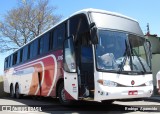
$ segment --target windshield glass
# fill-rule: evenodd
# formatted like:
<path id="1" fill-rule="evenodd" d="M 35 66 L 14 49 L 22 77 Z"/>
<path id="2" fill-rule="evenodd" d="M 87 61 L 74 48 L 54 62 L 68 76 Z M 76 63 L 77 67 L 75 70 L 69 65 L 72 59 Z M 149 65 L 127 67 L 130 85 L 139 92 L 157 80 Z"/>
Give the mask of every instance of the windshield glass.
<path id="1" fill-rule="evenodd" d="M 133 64 L 133 70 L 135 71 L 139 71 L 150 72 L 149 63 L 147 65 L 148 59 L 147 61 L 147 56 L 150 56 L 146 54 L 145 48 L 144 44 L 145 46 L 145 39 L 134 35 L 129 34 L 131 35 L 128 35 L 129 42 L 131 50 L 132 64 L 133 62 L 132 66 Z"/>
<path id="2" fill-rule="evenodd" d="M 116 71 L 125 71 L 144 72 L 150 72 L 150 68 L 148 64 L 147 56 L 144 45 L 145 43 L 145 39 L 134 35 L 128 34 L 124 33 L 126 32 L 122 32 L 103 30 L 99 30 L 99 44 L 96 45 L 96 55 L 97 67 L 99 70 Z"/>

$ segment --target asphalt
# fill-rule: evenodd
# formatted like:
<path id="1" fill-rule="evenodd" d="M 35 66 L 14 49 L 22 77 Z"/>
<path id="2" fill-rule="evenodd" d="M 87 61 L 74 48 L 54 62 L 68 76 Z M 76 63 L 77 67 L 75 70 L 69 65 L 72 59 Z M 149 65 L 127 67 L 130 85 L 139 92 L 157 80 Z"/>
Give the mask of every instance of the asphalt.
<path id="1" fill-rule="evenodd" d="M 160 102 L 160 95 L 155 95 L 148 98 L 145 98 L 145 100 L 154 101 Z"/>

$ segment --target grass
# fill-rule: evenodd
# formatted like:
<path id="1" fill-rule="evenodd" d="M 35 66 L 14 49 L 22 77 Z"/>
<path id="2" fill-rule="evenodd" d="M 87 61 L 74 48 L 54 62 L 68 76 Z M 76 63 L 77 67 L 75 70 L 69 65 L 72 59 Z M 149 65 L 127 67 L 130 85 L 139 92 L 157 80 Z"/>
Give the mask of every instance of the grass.
<path id="1" fill-rule="evenodd" d="M 0 76 L 0 98 L 3 97 L 7 96 L 8 94 L 4 92 L 3 87 L 3 76 Z"/>

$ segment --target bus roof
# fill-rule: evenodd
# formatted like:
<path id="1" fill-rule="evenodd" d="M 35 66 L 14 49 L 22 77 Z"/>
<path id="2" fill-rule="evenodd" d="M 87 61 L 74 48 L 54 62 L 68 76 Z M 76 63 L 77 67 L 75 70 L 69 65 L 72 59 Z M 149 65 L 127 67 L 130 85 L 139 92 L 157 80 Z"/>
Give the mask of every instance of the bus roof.
<path id="1" fill-rule="evenodd" d="M 6 58 L 10 56 L 12 54 L 19 50 L 30 43 L 31 42 L 35 40 L 39 37 L 41 36 L 52 29 L 65 21 L 71 17 L 75 15 L 84 13 L 85 14 L 89 12 L 106 13 L 104 14 L 107 14 L 117 16 L 129 19 L 133 21 L 136 21 L 137 23 L 137 20 L 131 18 L 121 14 L 114 12 L 112 12 L 104 10 L 99 9 L 87 8 L 89 9 L 84 9 L 76 12 L 71 15 L 70 16 L 66 18 L 54 25 L 49 29 L 39 35 L 24 45 L 16 50 L 12 53 L 6 57 Z"/>
<path id="2" fill-rule="evenodd" d="M 91 12 L 104 13 L 105 13 L 105 14 L 117 16 L 129 19 L 133 21 L 137 21 L 136 22 L 138 21 L 132 18 L 119 13 L 108 11 L 99 9 L 87 8 L 89 9 L 84 9 L 76 12 L 71 15 L 72 16 L 73 16 L 77 14 Z"/>

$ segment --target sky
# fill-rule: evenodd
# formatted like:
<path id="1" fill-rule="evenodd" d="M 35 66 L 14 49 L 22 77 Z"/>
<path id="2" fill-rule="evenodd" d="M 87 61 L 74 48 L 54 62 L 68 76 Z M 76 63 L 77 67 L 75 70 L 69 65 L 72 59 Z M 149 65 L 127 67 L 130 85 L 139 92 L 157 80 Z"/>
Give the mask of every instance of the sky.
<path id="1" fill-rule="evenodd" d="M 147 32 L 147 23 L 149 23 L 150 29 L 150 33 L 153 34 L 157 34 L 160 38 L 160 15 L 159 10 L 160 12 L 159 4 L 160 6 L 160 0 L 78 0 L 50 0 L 50 5 L 52 6 L 56 6 L 57 8 L 58 9 L 54 12 L 57 14 L 59 14 L 63 16 L 62 20 L 63 19 L 68 17 L 75 12 L 86 8 L 90 8 L 101 9 L 122 14 L 137 20 L 139 23 L 141 27 L 144 34 Z M 18 2 L 17 1 L 19 0 L 1 0 L 0 3 L 0 20 L 2 19 L 3 15 L 4 15 L 8 12 L 7 11 L 17 6 Z M 0 75 L 4 74 L 3 73 L 4 59 L 9 53 L 5 53 L 5 54 L 0 53 Z"/>

